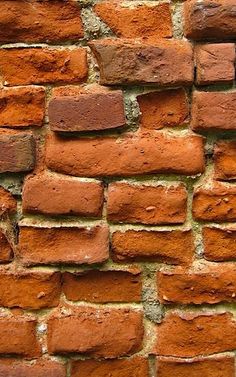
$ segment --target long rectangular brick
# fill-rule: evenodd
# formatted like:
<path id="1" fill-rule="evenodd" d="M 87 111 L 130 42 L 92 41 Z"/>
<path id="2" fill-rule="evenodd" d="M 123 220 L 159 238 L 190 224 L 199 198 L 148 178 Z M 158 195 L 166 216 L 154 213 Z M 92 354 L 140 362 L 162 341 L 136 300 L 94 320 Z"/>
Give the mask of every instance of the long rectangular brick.
<path id="1" fill-rule="evenodd" d="M 174 173 L 186 175 L 193 175 L 204 172 L 205 166 L 203 140 L 202 136 L 197 136 L 169 137 L 154 131 L 146 134 L 129 134 L 125 136 L 118 137 L 76 138 L 66 138 L 59 135 L 50 134 L 47 141 L 46 150 L 46 164 L 50 169 L 61 173 L 78 176 L 87 177 L 118 176 L 130 176 L 146 174 L 165 173 Z"/>
<path id="2" fill-rule="evenodd" d="M 159 271 L 157 275 L 158 294 L 159 300 L 163 303 L 196 304 L 213 304 L 223 302 L 236 302 L 236 267 L 233 263 L 231 264 L 226 263 L 215 266 L 207 263 L 193 266 L 189 269 L 179 268 L 178 267 L 171 271 L 163 270 Z"/>
<path id="3" fill-rule="evenodd" d="M 181 377 L 197 377 L 201 376 L 224 377 L 234 377 L 235 373 L 234 360 L 234 355 L 228 355 L 226 356 L 222 355 L 206 358 L 198 357 L 191 359 L 181 359 L 169 357 L 161 357 L 157 358 L 157 364 L 156 368 L 158 377 L 168 377 L 172 376 Z"/>
<path id="4" fill-rule="evenodd" d="M 0 88 L 0 126 L 3 127 L 13 127 L 11 128 L 34 126 L 42 126 L 44 117 L 45 109 L 45 90 L 43 87 L 29 86 L 24 87 L 8 88 Z"/>
<path id="5" fill-rule="evenodd" d="M 72 361 L 71 366 L 71 377 L 105 377 L 109 376 L 116 377 L 149 377 L 148 366 L 148 359 L 140 357 L 132 357 L 132 358 L 116 360 L 106 360 L 102 361 L 94 360 L 78 360 Z"/>
<path id="6" fill-rule="evenodd" d="M 20 172 L 29 171 L 33 169 L 35 164 L 35 143 L 33 135 L 31 133 L 21 132 L 16 132 L 12 130 L 0 130 L 0 173 L 9 172 Z"/>
<path id="7" fill-rule="evenodd" d="M 48 319 L 48 349 L 50 354 L 55 354 L 78 353 L 97 358 L 113 358 L 132 354 L 138 352 L 142 347 L 143 333 L 142 312 L 128 309 L 101 309 L 84 306 L 76 309 L 70 309 L 70 314 L 66 315 L 62 315 L 55 313 Z"/>
<path id="8" fill-rule="evenodd" d="M 216 313 L 189 312 L 179 314 L 176 312 L 169 312 L 166 316 L 161 324 L 157 326 L 157 340 L 155 350 L 156 354 L 165 356 L 190 357 L 200 356 L 229 351 L 233 351 L 236 347 L 236 324 L 232 314 L 228 312 Z"/>
<path id="9" fill-rule="evenodd" d="M 191 125 L 192 129 L 196 131 L 219 130 L 236 130 L 236 92 L 206 92 L 194 91 L 193 95 L 192 104 L 192 118 Z"/>
<path id="10" fill-rule="evenodd" d="M 37 1 L 33 3 L 29 0 L 24 1 L 24 6 L 22 7 L 22 0 L 7 0 L 1 2 L 0 25 L 0 43 L 25 42 L 53 42 L 69 40 L 76 40 L 83 37 L 83 27 L 80 15 L 80 8 L 75 2 L 71 1 L 64 3 L 60 1 L 46 2 L 41 2 Z"/>
<path id="11" fill-rule="evenodd" d="M 67 272 L 63 274 L 63 291 L 67 299 L 73 301 L 86 301 L 102 303 L 111 302 L 137 302 L 141 301 L 141 292 L 142 288 L 141 275 L 140 273 L 134 273 L 126 271 L 97 271 L 99 270 L 93 271 L 92 270 L 84 273 L 74 274 Z"/>
<path id="12" fill-rule="evenodd" d="M 89 217 L 101 217 L 103 204 L 103 185 L 99 182 L 89 182 L 79 181 L 69 177 L 62 178 L 47 173 L 43 173 L 30 177 L 25 180 L 23 188 L 22 199 L 23 213 L 41 213 L 47 215 L 79 215 Z"/>
<path id="13" fill-rule="evenodd" d="M 189 264 L 193 258 L 194 252 L 194 243 L 193 236 L 191 231 L 171 230 L 173 231 L 153 231 L 141 230 L 137 231 L 133 230 L 128 230 L 124 232 L 117 231 L 112 234 L 112 242 L 113 260 L 120 262 L 143 261 L 151 262 L 153 261 L 171 264 Z"/>
<path id="14" fill-rule="evenodd" d="M 193 78 L 194 69 L 193 64 L 193 53 L 191 44 L 187 41 L 158 39 L 154 41 L 133 42 L 129 40 L 124 40 L 105 39 L 90 42 L 89 44 L 97 59 L 100 70 L 100 82 L 105 85 L 132 84 L 156 84 L 162 86 L 168 86 L 191 85 Z"/>
<path id="15" fill-rule="evenodd" d="M 0 272 L 0 306 L 12 308 L 17 307 L 28 309 L 37 309 L 58 306 L 61 290 L 60 273 L 22 273 L 8 273 Z"/>
<path id="16" fill-rule="evenodd" d="M 27 361 L 29 362 L 23 360 L 6 358 L 2 358 L 0 361 L 0 377 L 43 377 L 47 376 L 48 377 L 66 377 L 66 367 L 62 363 L 45 359 L 39 359 L 35 361 Z"/>
<path id="17" fill-rule="evenodd" d="M 18 250 L 18 254 L 24 264 L 28 265 L 65 263 L 84 264 L 100 263 L 107 260 L 109 256 L 109 246 L 108 231 L 107 227 L 103 227 L 99 226 L 91 228 L 63 227 L 45 228 L 21 226 L 20 229 Z"/>
<path id="18" fill-rule="evenodd" d="M 142 37 L 167 38 L 172 37 L 172 30 L 171 11 L 169 3 L 165 3 L 150 5 L 135 3 L 133 7 L 128 7 L 119 2 L 105 1 L 98 3 L 94 6 L 94 10 L 99 17 L 107 24 L 116 35 L 120 37 L 131 38 Z"/>
<path id="19" fill-rule="evenodd" d="M 10 48 L 0 50 L 0 69 L 3 84 L 10 86 L 17 85 L 36 84 L 57 83 L 76 83 L 85 81 L 87 77 L 87 64 L 86 49 L 79 47 L 74 49 L 64 48 Z"/>
<path id="20" fill-rule="evenodd" d="M 67 87 L 55 88 L 53 92 L 53 96 L 49 104 L 48 112 L 49 118 L 49 122 L 51 130 L 56 131 L 66 132 L 103 130 L 117 128 L 125 125 L 126 121 L 124 107 L 123 94 L 121 90 L 110 90 L 96 84 L 92 84 L 85 87 Z"/>
<path id="21" fill-rule="evenodd" d="M 159 224 L 180 224 L 185 222 L 187 213 L 187 192 L 184 185 L 173 186 L 159 186 L 135 185 L 131 185 L 127 183 L 114 183 L 109 185 L 108 191 L 107 212 L 107 217 L 109 221 L 116 223 L 139 223 L 152 225 Z"/>
<path id="22" fill-rule="evenodd" d="M 196 40 L 215 39 L 235 39 L 236 35 L 236 27 L 235 4 L 235 0 L 214 0 L 214 3 L 210 0 L 201 0 L 201 2 L 194 0 L 190 0 L 185 2 L 184 8 L 185 34 L 186 37 Z"/>

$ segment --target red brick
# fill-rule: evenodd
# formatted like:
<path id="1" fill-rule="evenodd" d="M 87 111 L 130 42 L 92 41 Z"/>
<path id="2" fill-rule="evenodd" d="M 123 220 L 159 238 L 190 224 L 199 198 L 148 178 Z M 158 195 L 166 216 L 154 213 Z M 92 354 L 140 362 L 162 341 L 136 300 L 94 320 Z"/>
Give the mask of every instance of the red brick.
<path id="1" fill-rule="evenodd" d="M 227 228 L 223 229 L 212 227 L 203 227 L 203 233 L 204 257 L 209 260 L 214 261 L 226 261 L 236 259 L 236 229 L 232 228 Z"/>
<path id="2" fill-rule="evenodd" d="M 156 84 L 162 86 L 169 86 L 190 85 L 193 81 L 193 57 L 192 46 L 188 41 L 156 39 L 153 41 L 133 41 L 121 39 L 103 39 L 90 42 L 89 45 L 96 57 L 100 68 L 100 83 L 107 85 L 132 84 Z"/>
<path id="3" fill-rule="evenodd" d="M 11 215 L 15 213 L 17 209 L 17 202 L 16 200 L 11 193 L 2 187 L 0 185 L 0 216 L 4 215 L 5 214 L 9 214 Z"/>
<path id="4" fill-rule="evenodd" d="M 80 15 L 80 9 L 75 2 L 69 1 L 62 3 L 61 1 L 47 2 L 34 2 L 34 4 L 28 0 L 24 2 L 24 6 L 22 8 L 22 0 L 6 0 L 1 4 L 0 25 L 0 43 L 25 42 L 55 42 L 69 40 L 76 40 L 83 37 L 83 27 Z"/>
<path id="5" fill-rule="evenodd" d="M 118 1 L 104 1 L 95 5 L 94 9 L 97 14 L 111 29 L 117 36 L 130 38 L 141 37 L 152 37 L 165 38 L 172 37 L 172 23 L 171 18 L 170 5 L 166 3 L 150 6 L 144 4 L 128 8 L 127 6 L 123 6 L 122 2 Z"/>
<path id="6" fill-rule="evenodd" d="M 85 131 L 102 130 L 120 127 L 126 124 L 124 109 L 123 95 L 121 90 L 111 90 L 95 85 L 89 85 L 91 86 L 84 87 L 66 88 L 63 92 L 63 89 L 58 90 L 58 87 L 54 92 L 55 94 L 49 104 L 49 116 L 50 128 L 54 131 L 61 131 L 65 132 L 78 131 Z"/>
<path id="7" fill-rule="evenodd" d="M 234 350 L 236 347 L 236 324 L 231 313 L 203 313 L 199 312 L 190 313 L 190 312 L 179 314 L 175 312 L 169 312 L 163 321 L 157 328 L 157 333 L 156 354 L 166 356 L 189 357 L 207 355 Z"/>
<path id="8" fill-rule="evenodd" d="M 139 105 L 141 114 L 140 117 L 140 124 L 142 128 L 147 129 L 160 129 L 164 127 L 171 127 L 180 126 L 185 123 L 188 117 L 189 112 L 189 108 L 186 93 L 183 89 L 178 89 L 174 90 L 170 90 L 151 92 L 144 94 L 138 96 L 137 98 Z"/>
<path id="9" fill-rule="evenodd" d="M 235 77 L 235 67 L 234 69 L 236 55 L 235 54 L 235 44 L 231 43 L 224 43 L 220 44 L 208 44 L 200 45 L 196 47 L 195 54 L 197 70 L 197 74 L 196 81 L 198 85 L 207 85 L 215 83 L 229 83 L 233 81 Z"/>
<path id="10" fill-rule="evenodd" d="M 71 50 L 67 48 L 62 49 L 56 48 L 18 48 L 4 49 L 0 50 L 0 70 L 4 84 L 9 86 L 16 85 L 56 83 L 71 83 L 80 82 L 86 80 L 87 74 L 87 66 L 86 49 L 77 47 Z"/>
<path id="11" fill-rule="evenodd" d="M 53 134 L 48 137 L 46 149 L 46 164 L 50 169 L 61 173 L 78 176 L 87 177 L 120 176 L 126 176 L 161 173 L 175 173 L 189 175 L 194 175 L 203 172 L 205 163 L 204 158 L 203 138 L 195 135 L 191 136 L 175 137 L 166 136 L 157 132 L 153 132 L 149 134 L 130 134 L 119 137 L 109 137 L 70 139 Z"/>
<path id="12" fill-rule="evenodd" d="M 14 255 L 13 252 L 12 248 L 7 238 L 4 233 L 0 230 L 0 263 L 6 263 L 10 262 L 13 258 Z"/>
<path id="13" fill-rule="evenodd" d="M 172 224 L 185 223 L 187 212 L 187 192 L 184 185 L 172 186 L 161 186 L 131 185 L 127 183 L 114 183 L 109 185 L 108 192 L 107 215 L 108 220 L 114 222 L 132 223 L 153 224 Z"/>
<path id="14" fill-rule="evenodd" d="M 78 353 L 94 357 L 98 357 L 113 358 L 132 354 L 139 351 L 142 346 L 143 331 L 142 318 L 142 313 L 139 311 L 134 311 L 127 309 L 99 309 L 85 306 L 71 310 L 69 315 L 54 314 L 48 321 L 48 349 L 50 354 L 57 354 Z"/>
<path id="15" fill-rule="evenodd" d="M 192 110 L 192 120 L 191 125 L 192 129 L 197 131 L 212 130 L 236 130 L 236 92 L 201 92 L 195 91 L 193 95 Z"/>
<path id="16" fill-rule="evenodd" d="M 193 202 L 193 216 L 196 220 L 205 221 L 228 222 L 236 220 L 236 190 L 235 186 L 229 187 L 222 184 L 218 184 L 209 189 L 201 187 L 194 191 Z"/>
<path id="17" fill-rule="evenodd" d="M 4 88 L 0 89 L 0 127 L 11 127 L 15 128 L 19 127 L 36 126 L 42 126 L 44 117 L 45 97 L 45 89 L 42 87 L 36 87 L 32 86 L 30 87 L 8 88 Z"/>
<path id="18" fill-rule="evenodd" d="M 0 330 L 1 334 L 0 347 L 0 354 L 3 355 L 4 354 L 18 356 L 22 356 L 26 358 L 32 358 L 40 356 L 41 351 L 40 350 L 36 335 L 36 321 L 23 316 L 19 316 L 13 317 L 0 317 Z"/>
<path id="19" fill-rule="evenodd" d="M 162 270 L 157 274 L 158 294 L 160 302 L 165 303 L 196 304 L 213 304 L 223 302 L 235 302 L 236 298 L 236 266 L 227 263 L 218 265 L 212 265 L 208 263 L 200 265 L 197 264 L 189 269 L 180 268 L 178 267 L 171 271 Z"/>
<path id="20" fill-rule="evenodd" d="M 44 376 L 51 377 L 66 377 L 66 372 L 65 367 L 63 364 L 45 359 L 34 361 L 27 362 L 19 360 L 13 359 L 9 359 L 3 358 L 5 359 L 0 359 L 0 377 L 46 377 Z"/>
<path id="21" fill-rule="evenodd" d="M 219 180 L 235 180 L 236 178 L 236 141 L 231 141 L 227 142 L 223 141 L 220 141 L 215 144 L 214 149 L 214 160 L 215 174 L 215 178 Z"/>
<path id="22" fill-rule="evenodd" d="M 134 273 L 123 271 L 92 271 L 82 273 L 74 274 L 67 272 L 63 274 L 63 291 L 67 299 L 73 301 L 86 301 L 102 303 L 111 302 L 137 302 L 141 301 L 141 295 L 142 285 L 140 273 Z"/>
<path id="23" fill-rule="evenodd" d="M 71 377 L 109 377 L 148 377 L 148 360 L 140 357 L 133 357 L 133 358 L 117 360 L 95 361 L 97 360 L 80 360 L 72 361 Z"/>
<path id="24" fill-rule="evenodd" d="M 91 228 L 64 227 L 44 228 L 38 228 L 21 226 L 19 238 L 18 253 L 23 263 L 27 265 L 48 264 L 68 263 L 83 264 L 101 263 L 107 260 L 109 255 L 109 251 L 108 228 L 99 226 Z"/>
<path id="25" fill-rule="evenodd" d="M 168 357 L 168 358 L 161 357 L 157 359 L 157 373 L 158 377 L 168 377 L 172 376 L 179 377 L 197 377 L 201 376 L 216 377 L 235 377 L 234 355 L 230 356 L 219 356 L 215 356 L 211 358 L 203 358 L 185 359 L 185 360 Z"/>
<path id="26" fill-rule="evenodd" d="M 103 185 L 99 182 L 89 182 L 79 181 L 69 177 L 61 178 L 47 173 L 43 173 L 38 175 L 33 176 L 26 179 L 23 188 L 22 202 L 23 208 L 23 212 L 28 213 L 42 213 L 48 215 L 79 215 L 89 217 L 101 217 L 103 204 Z"/>
<path id="27" fill-rule="evenodd" d="M 187 264 L 191 262 L 194 254 L 194 245 L 192 231 L 182 231 L 178 230 L 166 231 L 149 231 L 143 230 L 137 231 L 133 230 L 129 230 L 125 232 L 121 232 L 117 231 L 112 234 L 112 248 L 114 260 L 128 262 L 133 261 L 149 261 L 162 262 L 170 264 Z M 176 246 L 173 248 L 173 244 Z"/>
<path id="28" fill-rule="evenodd" d="M 20 172 L 29 171 L 33 169 L 35 164 L 35 144 L 34 139 L 31 133 L 21 132 L 16 132 L 12 130 L 0 130 L 0 173 L 9 172 Z"/>
<path id="29" fill-rule="evenodd" d="M 17 307 L 28 309 L 37 309 L 58 306 L 61 291 L 60 274 L 59 272 L 53 273 L 7 273 L 0 271 L 0 305 L 4 307 L 8 307 L 12 308 Z"/>
<path id="30" fill-rule="evenodd" d="M 213 4 L 211 0 L 203 0 L 199 2 L 195 0 L 190 0 L 185 2 L 184 8 L 185 30 L 185 35 L 189 38 L 197 40 L 206 39 L 213 39 L 217 38 L 221 40 L 224 39 L 234 39 L 236 36 L 235 8 L 235 0 L 214 0 Z"/>

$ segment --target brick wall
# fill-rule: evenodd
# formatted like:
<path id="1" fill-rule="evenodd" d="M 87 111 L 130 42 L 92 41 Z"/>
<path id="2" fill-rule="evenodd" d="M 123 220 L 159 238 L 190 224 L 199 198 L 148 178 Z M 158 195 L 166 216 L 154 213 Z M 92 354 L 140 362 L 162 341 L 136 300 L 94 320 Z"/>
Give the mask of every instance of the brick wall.
<path id="1" fill-rule="evenodd" d="M 236 0 L 187 0 L 182 2 L 73 0 L 69 1 L 1 0 L 0 5 L 0 226 L 0 377 L 200 377 L 234 377 L 234 352 L 236 348 L 236 226 L 236 137 L 235 43 L 236 35 Z"/>

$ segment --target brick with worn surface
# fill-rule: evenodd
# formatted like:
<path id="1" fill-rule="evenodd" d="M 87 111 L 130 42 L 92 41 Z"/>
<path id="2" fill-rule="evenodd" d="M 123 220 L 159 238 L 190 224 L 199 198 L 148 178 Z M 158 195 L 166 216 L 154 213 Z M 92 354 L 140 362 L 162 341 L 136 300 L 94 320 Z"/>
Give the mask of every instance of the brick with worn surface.
<path id="1" fill-rule="evenodd" d="M 185 2 L 184 7 L 184 21 L 185 27 L 184 29 L 186 37 L 196 40 L 217 39 L 221 40 L 236 39 L 236 27 L 235 4 L 235 0 L 214 0 L 214 3 L 210 0 L 203 0 L 199 2 L 195 0 L 190 0 Z"/>
<path id="2" fill-rule="evenodd" d="M 109 90 L 98 85 L 92 85 L 85 87 L 64 88 L 54 90 L 54 95 L 49 104 L 49 120 L 51 130 L 64 132 L 87 131 L 103 130 L 117 128 L 125 125 L 126 121 L 124 107 L 123 94 L 121 90 Z"/>
<path id="3" fill-rule="evenodd" d="M 47 215 L 77 215 L 89 217 L 101 217 L 103 204 L 103 185 L 99 182 L 87 182 L 76 180 L 70 177 L 60 177 L 48 174 L 49 173 L 43 173 L 28 178 L 26 179 L 23 188 L 22 197 L 23 213 L 41 213 Z"/>
<path id="4" fill-rule="evenodd" d="M 0 361 L 0 377 L 46 377 L 44 376 L 51 377 L 66 377 L 66 370 L 65 366 L 61 363 L 56 361 L 52 361 L 45 359 L 39 359 L 35 361 L 21 361 L 16 359 L 12 359 L 2 358 Z"/>
<path id="5" fill-rule="evenodd" d="M 164 3 L 150 6 L 145 4 L 139 4 L 133 7 L 126 7 L 121 1 L 119 2 L 103 1 L 95 5 L 94 9 L 96 13 L 111 29 L 117 36 L 129 38 L 141 37 L 166 38 L 172 37 L 172 26 L 170 6 L 168 3 Z"/>
<path id="6" fill-rule="evenodd" d="M 192 211 L 194 219 L 201 221 L 229 222 L 236 221 L 236 190 L 235 186 L 229 187 L 223 184 L 215 184 L 212 188 L 208 188 L 200 187 L 195 189 L 193 197 Z"/>
<path id="7" fill-rule="evenodd" d="M 211 261 L 225 261 L 236 260 L 236 228 L 230 227 L 224 228 L 208 227 L 204 227 L 202 233 L 203 237 L 204 255 L 205 258 Z"/>
<path id="8" fill-rule="evenodd" d="M 2 79 L 5 85 L 11 86 L 16 85 L 38 84 L 57 83 L 77 83 L 85 81 L 87 77 L 87 65 L 86 50 L 83 48 L 80 47 L 72 49 L 64 48 L 65 49 L 53 48 L 26 48 L 16 49 L 18 48 L 4 49 L 0 49 L 0 68 Z"/>
<path id="9" fill-rule="evenodd" d="M 0 127 L 10 127 L 15 128 L 33 126 L 42 126 L 44 117 L 45 109 L 45 90 L 43 87 L 29 86 L 24 87 L 8 88 L 0 89 Z"/>
<path id="10" fill-rule="evenodd" d="M 103 361 L 91 360 L 82 360 L 72 361 L 71 366 L 71 377 L 87 377 L 89 374 L 89 377 L 108 377 L 106 376 L 115 377 L 149 377 L 148 368 L 148 360 L 144 358 L 140 357 L 132 357 L 134 358 L 115 360 L 107 360 Z"/>
<path id="11" fill-rule="evenodd" d="M 132 354 L 138 352 L 142 347 L 143 330 L 142 319 L 142 312 L 128 309 L 100 309 L 84 306 L 80 308 L 71 309 L 69 315 L 62 315 L 55 313 L 48 319 L 48 349 L 50 354 L 57 354 L 78 353 L 97 358 L 114 358 Z"/>
<path id="12" fill-rule="evenodd" d="M 172 376 L 181 377 L 199 377 L 200 375 L 204 376 L 215 377 L 234 377 L 235 373 L 234 360 L 234 356 L 232 355 L 223 356 L 219 355 L 218 357 L 217 355 L 210 358 L 204 358 L 200 357 L 191 359 L 186 359 L 184 360 L 176 358 L 168 357 L 159 357 L 156 362 L 157 366 L 157 373 L 158 377 L 168 377 Z"/>
<path id="13" fill-rule="evenodd" d="M 140 302 L 141 300 L 142 281 L 140 272 L 134 273 L 126 271 L 94 271 L 92 270 L 84 273 L 74 274 L 67 272 L 63 273 L 63 291 L 67 299 L 73 301 L 82 301 L 103 303 L 110 302 Z"/>
<path id="14" fill-rule="evenodd" d="M 180 224 L 185 222 L 187 213 L 187 192 L 184 185 L 173 186 L 161 186 L 133 185 L 126 183 L 113 183 L 109 185 L 108 192 L 107 215 L 108 220 L 115 223 L 139 223 L 152 225 L 159 224 Z"/>
<path id="15" fill-rule="evenodd" d="M 215 178 L 219 180 L 231 181 L 236 179 L 236 141 L 220 141 L 215 144 L 214 149 L 214 162 L 215 174 Z"/>
<path id="16" fill-rule="evenodd" d="M 141 261 L 160 262 L 177 265 L 188 264 L 192 261 L 194 253 L 194 245 L 192 232 L 187 230 L 187 231 L 174 230 L 170 231 L 155 231 L 141 230 L 137 231 L 133 230 L 128 230 L 124 232 L 117 231 L 112 234 L 112 244 L 113 258 L 115 261 L 122 262 Z M 173 249 L 173 243 L 175 246 Z"/>
<path id="17" fill-rule="evenodd" d="M 199 85 L 207 85 L 217 83 L 230 83 L 234 80 L 235 76 L 235 61 L 236 57 L 235 50 L 235 44 L 231 43 L 223 43 L 221 44 L 208 44 L 200 45 L 195 48 L 195 54 L 197 74 L 196 79 L 196 83 Z"/>
<path id="18" fill-rule="evenodd" d="M 223 92 L 225 91 L 212 92 L 208 92 L 194 91 L 192 101 L 192 115 L 191 126 L 194 131 L 212 131 L 223 130 L 236 130 L 236 91 Z"/>
<path id="19" fill-rule="evenodd" d="M 3 214 L 11 215 L 15 214 L 17 210 L 17 202 L 13 195 L 12 196 L 11 192 L 0 186 L 0 216 L 5 215 Z"/>
<path id="20" fill-rule="evenodd" d="M 186 41 L 169 40 L 159 39 L 152 41 L 139 41 L 137 44 L 129 40 L 117 39 L 102 39 L 104 40 L 90 42 L 89 44 L 97 59 L 100 70 L 100 82 L 105 85 L 150 84 L 155 84 L 161 86 L 169 86 L 190 85 L 193 81 L 193 53 L 191 45 Z"/>
<path id="21" fill-rule="evenodd" d="M 171 90 L 152 92 L 140 95 L 137 98 L 139 105 L 141 114 L 140 115 L 140 124 L 143 129 L 161 129 L 164 127 L 173 127 L 180 126 L 186 122 L 188 117 L 189 111 L 189 107 L 186 92 L 182 89 L 178 89 L 174 90 Z"/>
<path id="22" fill-rule="evenodd" d="M 27 42 L 54 42 L 54 43 L 67 40 L 77 40 L 84 36 L 82 21 L 80 15 L 80 8 L 74 1 L 68 1 L 62 4 L 60 1 L 46 2 L 41 2 L 37 1 L 33 3 L 28 0 L 24 1 L 24 5 L 22 8 L 22 1 L 18 0 L 5 1 L 1 3 L 0 26 L 0 43 Z"/>
<path id="23" fill-rule="evenodd" d="M 9 242 L 6 236 L 2 230 L 0 230 L 0 263 L 9 263 L 13 258 L 14 254 L 12 248 L 12 247 Z"/>
<path id="24" fill-rule="evenodd" d="M 5 355 L 19 356 L 28 359 L 39 357 L 41 353 L 40 346 L 37 339 L 36 334 L 36 320 L 32 319 L 22 316 L 12 316 L 10 317 L 0 317 L 0 330 L 1 334 L 0 347 L 0 355 Z"/>
<path id="25" fill-rule="evenodd" d="M 77 138 L 64 138 L 58 135 L 50 134 L 47 140 L 46 151 L 46 164 L 48 168 L 57 172 L 71 175 L 85 177 L 122 176 L 133 176 L 145 174 L 164 173 L 173 173 L 187 175 L 193 175 L 204 172 L 205 166 L 203 137 L 196 135 L 173 137 L 156 132 L 146 133 L 128 134 L 117 137 Z"/>
<path id="26" fill-rule="evenodd" d="M 209 355 L 222 352 L 233 351 L 236 345 L 236 324 L 232 314 L 228 312 L 216 313 L 207 311 L 209 312 L 187 312 L 185 313 L 169 312 L 166 316 L 161 324 L 157 326 L 157 339 L 155 350 L 156 354 L 165 356 L 190 357 L 205 355 Z"/>
<path id="27" fill-rule="evenodd" d="M 37 273 L 31 272 L 27 273 L 13 273 L 0 271 L 0 306 L 12 308 L 17 307 L 27 309 L 37 309 L 53 307 L 59 304 L 61 289 L 60 274 L 59 272 L 51 273 Z"/>
<path id="28" fill-rule="evenodd" d="M 0 173 L 11 172 L 17 173 L 33 170 L 35 163 L 35 143 L 33 135 L 31 133 L 21 132 L 16 132 L 12 130 L 0 130 Z"/>
<path id="29" fill-rule="evenodd" d="M 20 229 L 18 250 L 18 254 L 24 265 L 72 263 L 77 264 L 86 264 L 101 263 L 107 260 L 109 255 L 109 249 L 108 230 L 106 226 L 100 226 L 88 228 L 66 227 L 43 228 L 35 227 L 28 227 L 22 226 Z"/>
<path id="30" fill-rule="evenodd" d="M 158 294 L 159 299 L 163 303 L 195 304 L 199 305 L 204 304 L 214 304 L 222 302 L 236 302 L 236 267 L 232 262 L 231 264 L 227 263 L 216 265 L 207 263 L 203 264 L 196 264 L 187 269 L 178 267 L 171 271 L 168 271 L 164 269 L 158 272 L 157 276 Z"/>

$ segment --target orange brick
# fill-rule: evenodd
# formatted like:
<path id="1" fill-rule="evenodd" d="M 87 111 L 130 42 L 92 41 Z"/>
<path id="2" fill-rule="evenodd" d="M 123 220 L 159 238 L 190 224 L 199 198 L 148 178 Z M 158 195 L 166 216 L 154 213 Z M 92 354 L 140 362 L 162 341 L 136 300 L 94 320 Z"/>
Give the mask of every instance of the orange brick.
<path id="1" fill-rule="evenodd" d="M 169 312 L 161 324 L 157 326 L 157 333 L 156 354 L 165 356 L 190 357 L 206 355 L 234 350 L 236 346 L 236 324 L 233 318 L 232 314 L 226 312 L 222 313 L 203 313 L 199 312 L 190 313 L 190 312 L 179 314 L 175 312 Z"/>
<path id="2" fill-rule="evenodd" d="M 109 185 L 108 192 L 107 214 L 108 220 L 117 223 L 127 223 L 158 224 L 175 224 L 182 223 L 186 220 L 187 202 L 187 192 L 184 185 L 172 186 L 168 187 L 162 186 L 131 185 L 127 183 L 114 183 Z"/>
<path id="3" fill-rule="evenodd" d="M 48 264 L 66 263 L 85 264 L 101 263 L 107 260 L 109 256 L 109 246 L 108 231 L 107 227 L 98 226 L 90 229 L 85 228 L 69 227 L 39 228 L 21 226 L 20 229 L 18 250 L 18 254 L 23 263 L 27 265 Z"/>
<path id="4" fill-rule="evenodd" d="M 80 353 L 92 357 L 98 357 L 113 358 L 132 354 L 139 351 L 142 347 L 143 330 L 142 319 L 142 313 L 138 311 L 134 311 L 127 309 L 99 309 L 85 306 L 75 309 L 71 309 L 70 314 L 66 315 L 62 315 L 54 313 L 48 321 L 48 349 L 50 354 Z"/>
<path id="5" fill-rule="evenodd" d="M 141 301 L 141 294 L 142 286 L 140 273 L 132 273 L 124 271 L 91 271 L 88 272 L 76 274 L 74 274 L 67 272 L 63 274 L 63 290 L 65 295 L 68 300 L 77 301 L 99 302 L 103 303 L 110 302 L 137 302 Z"/>
<path id="6" fill-rule="evenodd" d="M 43 87 L 29 86 L 28 87 L 10 88 L 4 88 L 0 90 L 0 126 L 3 127 L 13 127 L 11 128 L 34 126 L 42 126 L 44 117 L 45 99 L 45 90 Z"/>
<path id="7" fill-rule="evenodd" d="M 4 84 L 9 86 L 16 85 L 58 83 L 76 83 L 85 81 L 87 77 L 87 66 L 86 49 L 77 47 L 71 50 L 67 48 L 62 49 L 54 48 L 22 48 L 18 49 L 14 48 L 0 50 L 0 70 Z"/>
<path id="8" fill-rule="evenodd" d="M 58 306 L 60 295 L 61 290 L 60 275 L 58 272 L 54 273 L 8 273 L 0 272 L 0 305 L 4 307 L 8 307 L 12 308 L 17 307 L 28 309 L 37 309 Z"/>
<path id="9" fill-rule="evenodd" d="M 186 93 L 183 89 L 178 89 L 174 90 L 169 90 L 156 92 L 152 92 L 141 95 L 137 97 L 141 113 L 140 120 L 141 127 L 144 129 L 160 129 L 164 127 L 171 127 L 180 126 L 185 123 L 188 117 L 189 112 L 189 108 Z"/>
<path id="10" fill-rule="evenodd" d="M 165 3 L 149 6 L 144 4 L 132 7 L 128 7 L 122 6 L 122 2 L 116 1 L 104 1 L 95 5 L 94 9 L 97 14 L 111 29 L 117 36 L 130 38 L 141 37 L 150 37 L 167 38 L 172 37 L 172 25 L 170 7 L 169 3 Z"/>
<path id="11" fill-rule="evenodd" d="M 151 231 L 143 230 L 137 231 L 133 230 L 129 230 L 125 232 L 116 231 L 112 234 L 112 242 L 113 260 L 120 262 L 143 261 L 151 261 L 161 262 L 169 264 L 189 264 L 193 258 L 194 252 L 194 245 L 192 231 L 181 231 L 177 230 L 167 231 Z M 173 243 L 175 246 L 173 249 Z"/>

